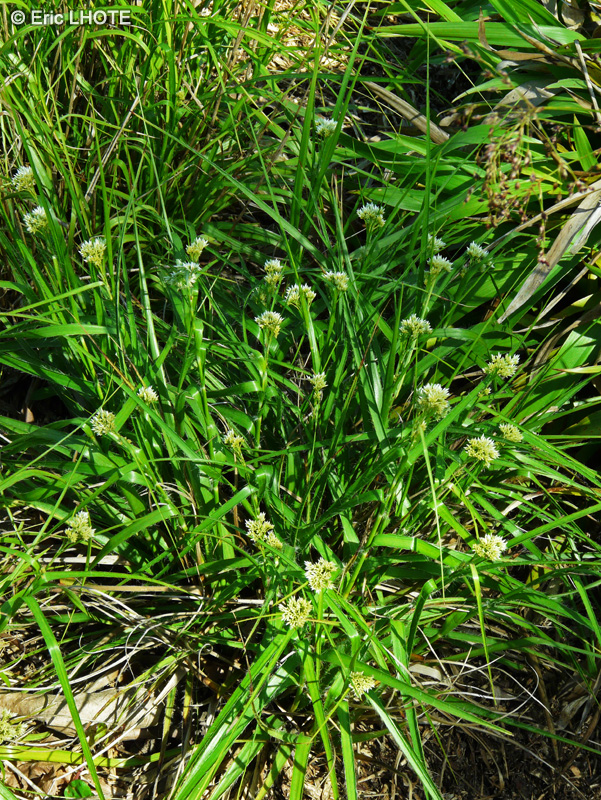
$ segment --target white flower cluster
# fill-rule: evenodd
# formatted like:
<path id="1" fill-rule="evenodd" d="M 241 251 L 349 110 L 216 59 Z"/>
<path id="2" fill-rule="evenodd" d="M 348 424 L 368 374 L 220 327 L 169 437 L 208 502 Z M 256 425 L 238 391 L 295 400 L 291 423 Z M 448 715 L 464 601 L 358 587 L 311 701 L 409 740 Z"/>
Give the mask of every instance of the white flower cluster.
<path id="1" fill-rule="evenodd" d="M 467 256 L 473 261 L 484 261 L 488 256 L 487 250 L 476 242 L 471 242 L 466 251 Z"/>
<path id="2" fill-rule="evenodd" d="M 106 243 L 104 238 L 98 237 L 97 238 L 85 241 L 80 247 L 79 252 L 85 262 L 92 263 L 100 268 L 102 266 L 106 249 Z"/>
<path id="3" fill-rule="evenodd" d="M 170 285 L 178 289 L 191 288 L 194 286 L 201 274 L 201 269 L 197 262 L 184 262 L 177 260 L 173 269 L 163 277 L 163 281 L 166 285 Z"/>
<path id="4" fill-rule="evenodd" d="M 335 289 L 341 292 L 346 292 L 348 289 L 349 280 L 348 275 L 344 272 L 337 272 L 327 271 L 324 275 L 324 280 L 333 285 Z"/>
<path id="5" fill-rule="evenodd" d="M 314 592 L 318 593 L 328 589 L 334 588 L 334 583 L 332 578 L 333 574 L 337 569 L 337 565 L 333 562 L 320 558 L 317 563 L 305 562 L 305 575 L 310 587 Z"/>
<path id="6" fill-rule="evenodd" d="M 95 530 L 91 526 L 89 513 L 86 511 L 80 511 L 67 523 L 67 527 L 65 534 L 68 540 L 74 543 L 80 541 L 86 543 L 94 536 Z"/>
<path id="7" fill-rule="evenodd" d="M 519 364 L 519 355 L 499 354 L 495 354 L 488 363 L 484 371 L 486 374 L 498 376 L 502 378 L 510 378 L 514 376 L 517 371 Z"/>
<path id="8" fill-rule="evenodd" d="M 363 221 L 368 228 L 374 228 L 383 227 L 385 223 L 383 212 L 384 211 L 383 207 L 377 205 L 371 202 L 369 202 L 361 207 L 357 212 L 357 216 Z"/>
<path id="9" fill-rule="evenodd" d="M 416 338 L 420 335 L 427 333 L 431 333 L 432 329 L 430 324 L 428 321 L 414 314 L 400 322 L 400 328 L 401 334 L 411 336 L 412 338 Z"/>
<path id="10" fill-rule="evenodd" d="M 11 180 L 12 185 L 16 192 L 25 191 L 30 191 L 34 192 L 36 188 L 35 180 L 32 168 L 29 166 L 21 166 L 16 171 Z"/>
<path id="11" fill-rule="evenodd" d="M 232 448 L 236 453 L 241 454 L 243 445 L 245 445 L 245 441 L 243 437 L 235 432 L 235 431 L 229 428 L 223 439 L 224 443 L 228 446 Z"/>
<path id="12" fill-rule="evenodd" d="M 361 699 L 362 695 L 375 687 L 377 682 L 371 676 L 367 676 L 362 672 L 352 672 L 350 676 L 350 685 L 357 699 Z"/>
<path id="13" fill-rule="evenodd" d="M 478 461 L 482 461 L 485 467 L 489 467 L 494 459 L 499 458 L 499 452 L 495 445 L 494 441 L 490 438 L 483 435 L 479 437 L 469 439 L 464 449 L 470 457 Z"/>
<path id="14" fill-rule="evenodd" d="M 429 277 L 433 280 L 439 276 L 443 272 L 451 272 L 453 265 L 449 259 L 439 255 L 433 255 L 429 260 Z"/>
<path id="15" fill-rule="evenodd" d="M 283 268 L 279 259 L 270 259 L 265 262 L 264 267 L 266 274 L 265 281 L 272 290 L 276 289 L 282 277 Z"/>
<path id="16" fill-rule="evenodd" d="M 446 248 L 446 243 L 441 239 L 428 233 L 428 244 L 433 254 L 437 254 Z"/>
<path id="17" fill-rule="evenodd" d="M 323 390 L 327 387 L 326 376 L 327 375 L 323 372 L 319 373 L 314 373 L 313 377 L 307 378 L 313 387 L 314 399 L 316 404 L 319 405 L 321 403 L 323 396 Z"/>
<path id="18" fill-rule="evenodd" d="M 500 559 L 507 548 L 507 545 L 503 538 L 494 534 L 488 533 L 473 545 L 472 548 L 477 555 L 491 561 L 496 561 Z"/>
<path id="19" fill-rule="evenodd" d="M 115 431 L 115 415 L 114 413 L 101 409 L 91 418 L 91 427 L 93 432 L 97 435 L 102 436 L 111 433 Z"/>
<path id="20" fill-rule="evenodd" d="M 283 603 L 278 606 L 282 614 L 283 621 L 291 628 L 296 629 L 304 626 L 309 619 L 312 609 L 312 604 L 304 598 L 298 598 L 292 597 L 285 603 Z"/>
<path id="21" fill-rule="evenodd" d="M 3 710 L 0 716 L 0 745 L 10 743 L 15 741 L 22 737 L 25 733 L 27 727 L 25 722 L 13 722 L 14 717 L 9 711 Z"/>
<path id="22" fill-rule="evenodd" d="M 246 520 L 246 526 L 248 535 L 251 540 L 256 543 L 263 543 L 275 549 L 280 550 L 284 548 L 282 543 L 273 532 L 274 527 L 273 524 L 266 520 L 266 514 L 262 512 L 257 515 L 257 520 Z"/>
<path id="23" fill-rule="evenodd" d="M 264 512 L 260 512 L 255 520 L 247 520 L 245 524 L 246 526 L 249 538 L 254 542 L 258 541 L 262 541 L 265 539 L 269 532 L 273 531 L 274 525 L 270 522 L 266 520 L 266 516 Z"/>
<path id="24" fill-rule="evenodd" d="M 157 402 L 159 398 L 156 392 L 152 386 L 143 386 L 138 389 L 137 395 L 142 399 L 148 404 L 151 404 Z"/>
<path id="25" fill-rule="evenodd" d="M 194 261 L 197 263 L 203 251 L 208 245 L 209 243 L 207 239 L 199 236 L 195 238 L 193 242 L 187 246 L 186 251 L 187 255 Z"/>
<path id="26" fill-rule="evenodd" d="M 288 287 L 285 297 L 285 302 L 289 305 L 299 308 L 300 305 L 301 292 L 305 297 L 308 306 L 310 305 L 315 298 L 316 294 L 307 283 L 300 286 L 296 284 Z"/>
<path id="27" fill-rule="evenodd" d="M 48 221 L 46 213 L 42 206 L 36 206 L 31 212 L 27 213 L 23 216 L 23 222 L 28 232 L 34 235 L 43 230 L 48 226 Z"/>
<path id="28" fill-rule="evenodd" d="M 277 312 L 269 311 L 265 311 L 259 316 L 255 318 L 255 321 L 259 326 L 261 330 L 266 329 L 271 334 L 277 338 L 279 334 L 283 321 L 283 317 Z"/>
<path id="29" fill-rule="evenodd" d="M 499 427 L 502 435 L 506 440 L 511 442 L 518 443 L 523 440 L 523 435 L 519 429 L 515 425 L 508 423 L 503 423 L 499 425 Z"/>
<path id="30" fill-rule="evenodd" d="M 417 397 L 417 402 L 418 408 L 426 414 L 439 418 L 442 418 L 447 412 L 449 408 L 449 402 L 448 400 L 450 393 L 448 389 L 443 387 L 439 384 L 432 384 L 428 383 L 418 390 Z"/>
<path id="31" fill-rule="evenodd" d="M 316 133 L 324 138 L 331 136 L 335 132 L 337 125 L 337 121 L 333 119 L 323 117 L 319 116 L 321 117 L 317 117 L 315 125 Z"/>

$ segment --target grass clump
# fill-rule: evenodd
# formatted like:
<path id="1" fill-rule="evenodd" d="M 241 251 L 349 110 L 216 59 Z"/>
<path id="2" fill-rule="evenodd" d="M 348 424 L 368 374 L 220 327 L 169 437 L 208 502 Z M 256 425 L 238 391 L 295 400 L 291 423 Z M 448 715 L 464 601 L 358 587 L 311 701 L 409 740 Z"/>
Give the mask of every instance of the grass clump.
<path id="1" fill-rule="evenodd" d="M 579 130 L 590 122 L 580 102 L 570 134 L 562 103 L 577 111 L 566 93 L 551 107 L 498 110 L 486 93 L 511 88 L 495 51 L 484 46 L 474 10 L 459 3 L 439 6 L 439 22 L 406 3 L 413 22 L 367 24 L 352 8 L 336 25 L 318 4 L 291 12 L 299 46 L 285 44 L 283 11 L 270 4 L 241 18 L 229 3 L 210 7 L 144 7 L 118 49 L 112 36 L 68 31 L 59 50 L 47 29 L 11 31 L 3 65 L 14 77 L 2 90 L 5 175 L 0 241 L 5 257 L 0 364 L 15 397 L 3 394 L 1 487 L 4 519 L 1 634 L 15 646 L 3 653 L 2 674 L 17 717 L 41 719 L 47 733 L 20 730 L 19 751 L 12 750 L 10 717 L 1 756 L 13 765 L 44 759 L 81 771 L 100 797 L 107 796 L 106 771 L 146 792 L 181 800 L 247 791 L 261 799 L 280 790 L 297 799 L 316 773 L 332 797 L 361 797 L 359 747 L 395 748 L 385 768 L 417 777 L 426 796 L 439 799 L 450 789 L 439 759 L 456 731 L 472 729 L 498 743 L 548 736 L 559 775 L 575 745 L 594 752 L 571 725 L 555 726 L 550 701 L 575 677 L 590 693 L 598 672 L 599 476 L 590 443 L 597 430 L 596 360 L 599 344 L 595 225 L 579 246 L 587 274 L 574 279 L 575 257 L 560 241 L 568 207 L 556 207 L 559 192 L 581 195 L 569 169 L 546 146 L 549 125 L 573 141 L 572 164 L 588 152 Z M 366 135 L 355 119 L 376 108 L 364 98 L 364 75 L 373 68 L 401 96 L 404 78 L 423 93 L 420 135 L 363 122 L 383 135 Z M 468 91 L 478 102 L 455 107 L 465 127 L 433 128 L 436 96 L 419 76 L 422 64 L 443 69 L 438 47 L 480 70 Z M 58 712 L 26 706 L 26 692 L 64 696 L 68 747 L 46 734 L 59 729 Z M 499 1 L 493 31 L 515 49 L 522 44 L 509 8 Z M 407 67 L 386 57 L 388 33 L 412 39 Z M 542 686 L 538 716 L 524 673 L 531 670 Z M 566 47 L 580 40 L 540 12 Z M 137 748 L 131 730 L 147 728 L 153 747 Z M 5 772 L 6 791 L 29 791 Z M 333 70 L 322 58 L 330 48 L 341 57 Z M 90 711 L 93 694 L 102 694 L 101 712 Z M 528 275 L 549 265 L 538 286 Z M 132 772 L 142 764 L 151 783 Z M 33 47 L 40 56 L 23 69 Z"/>

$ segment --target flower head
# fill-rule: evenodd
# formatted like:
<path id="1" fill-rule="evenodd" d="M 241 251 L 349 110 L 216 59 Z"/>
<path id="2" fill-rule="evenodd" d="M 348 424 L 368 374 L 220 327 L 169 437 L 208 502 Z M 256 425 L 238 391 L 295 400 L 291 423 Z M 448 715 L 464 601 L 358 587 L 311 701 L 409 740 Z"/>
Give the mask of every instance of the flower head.
<path id="1" fill-rule="evenodd" d="M 431 234 L 428 234 L 428 244 L 433 254 L 437 254 L 441 251 L 446 248 L 446 243 L 441 239 Z"/>
<path id="2" fill-rule="evenodd" d="M 23 736 L 26 730 L 26 724 L 21 722 L 13 722 L 13 716 L 8 710 L 3 710 L 0 716 L 0 745 L 13 742 Z"/>
<path id="3" fill-rule="evenodd" d="M 147 404 L 151 404 L 157 402 L 159 398 L 152 386 L 143 386 L 138 389 L 137 396 L 144 400 Z"/>
<path id="4" fill-rule="evenodd" d="M 209 242 L 206 238 L 197 236 L 192 243 L 187 246 L 186 251 L 187 255 L 194 261 L 197 262 L 199 259 L 204 249 L 208 246 Z"/>
<path id="5" fill-rule="evenodd" d="M 435 279 L 442 271 L 451 272 L 453 266 L 451 260 L 436 254 L 429 259 L 429 275 L 431 279 Z"/>
<path id="6" fill-rule="evenodd" d="M 487 250 L 476 242 L 471 242 L 467 248 L 466 253 L 469 258 L 474 261 L 481 261 L 485 260 L 488 256 Z"/>
<path id="7" fill-rule="evenodd" d="M 317 593 L 334 587 L 334 583 L 332 579 L 332 575 L 337 569 L 337 565 L 333 562 L 320 558 L 317 563 L 305 562 L 305 575 L 311 589 Z"/>
<path id="8" fill-rule="evenodd" d="M 311 602 L 303 598 L 298 598 L 292 597 L 285 603 L 281 603 L 278 607 L 282 613 L 282 620 L 290 627 L 294 629 L 304 626 L 309 619 L 312 610 L 312 606 Z"/>
<path id="9" fill-rule="evenodd" d="M 91 427 L 93 432 L 97 435 L 102 436 L 111 433 L 115 431 L 115 415 L 114 413 L 101 409 L 91 418 Z"/>
<path id="10" fill-rule="evenodd" d="M 42 206 L 37 206 L 30 212 L 25 214 L 23 218 L 24 225 L 29 232 L 34 235 L 40 231 L 44 230 L 48 225 L 48 221 L 46 212 Z"/>
<path id="11" fill-rule="evenodd" d="M 283 544 L 271 530 L 267 535 L 264 541 L 269 546 L 277 550 L 283 550 Z"/>
<path id="12" fill-rule="evenodd" d="M 68 540 L 74 543 L 80 541 L 86 543 L 94 536 L 95 530 L 91 527 L 90 520 L 90 514 L 86 511 L 80 511 L 67 523 L 67 527 L 65 534 Z"/>
<path id="13" fill-rule="evenodd" d="M 347 291 L 349 282 L 348 275 L 344 272 L 336 272 L 328 271 L 323 276 L 325 280 L 333 285 L 335 289 L 341 292 Z"/>
<path id="14" fill-rule="evenodd" d="M 489 533 L 473 544 L 472 548 L 477 555 L 491 561 L 496 561 L 500 559 L 503 553 L 507 548 L 507 544 L 501 536 Z"/>
<path id="15" fill-rule="evenodd" d="M 231 429 L 228 429 L 223 439 L 224 443 L 228 446 L 232 448 L 236 453 L 241 454 L 243 445 L 245 444 L 244 438 Z"/>
<path id="16" fill-rule="evenodd" d="M 383 207 L 377 205 L 371 202 L 369 202 L 361 207 L 357 212 L 357 216 L 363 221 L 368 228 L 372 227 L 374 228 L 383 227 L 385 223 L 383 212 L 384 211 Z"/>
<path id="17" fill-rule="evenodd" d="M 324 138 L 328 137 L 334 133 L 338 124 L 337 121 L 329 118 L 322 117 L 317 117 L 315 127 L 316 133 Z"/>
<path id="18" fill-rule="evenodd" d="M 502 435 L 505 439 L 512 442 L 517 443 L 521 442 L 523 439 L 523 435 L 519 429 L 515 425 L 508 423 L 502 423 L 499 427 Z"/>
<path id="19" fill-rule="evenodd" d="M 106 243 L 104 239 L 100 237 L 94 239 L 85 241 L 80 247 L 79 252 L 85 262 L 92 263 L 100 268 L 102 266 L 106 248 Z"/>
<path id="20" fill-rule="evenodd" d="M 249 538 L 254 542 L 265 540 L 269 534 L 274 528 L 273 524 L 266 520 L 266 513 L 260 512 L 255 520 L 247 520 L 245 524 Z"/>
<path id="21" fill-rule="evenodd" d="M 442 418 L 447 412 L 449 408 L 449 403 L 448 398 L 450 394 L 449 390 L 443 387 L 439 384 L 432 384 L 428 383 L 418 390 L 417 397 L 417 402 L 418 408 L 428 415 L 431 415 L 438 418 Z"/>
<path id="22" fill-rule="evenodd" d="M 11 180 L 12 185 L 16 192 L 25 191 L 35 191 L 36 186 L 33 171 L 30 166 L 21 166 L 16 171 Z"/>
<path id="23" fill-rule="evenodd" d="M 266 274 L 265 280 L 269 287 L 274 290 L 276 289 L 282 277 L 283 268 L 279 259 L 268 259 L 265 263 L 264 267 Z"/>
<path id="24" fill-rule="evenodd" d="M 283 317 L 278 312 L 266 311 L 259 316 L 255 318 L 255 322 L 259 325 L 260 329 L 265 329 L 275 337 L 279 336 L 280 329 L 283 322 Z"/>
<path id="25" fill-rule="evenodd" d="M 301 293 L 304 294 L 307 304 L 310 305 L 315 298 L 316 294 L 307 283 L 300 286 L 296 284 L 289 287 L 286 292 L 285 301 L 288 305 L 294 306 L 298 308 L 300 305 L 300 299 Z"/>
<path id="26" fill-rule="evenodd" d="M 201 274 L 201 269 L 196 262 L 184 262 L 177 260 L 173 269 L 163 277 L 163 281 L 166 285 L 170 285 L 178 289 L 191 288 L 194 286 Z"/>
<path id="27" fill-rule="evenodd" d="M 520 358 L 518 354 L 513 355 L 505 354 L 506 355 L 497 354 L 492 356 L 485 369 L 485 373 L 491 375 L 496 375 L 502 378 L 510 378 L 514 376 L 518 368 Z"/>
<path id="28" fill-rule="evenodd" d="M 314 373 L 314 375 L 308 379 L 313 387 L 314 397 L 317 404 L 321 402 L 323 395 L 323 390 L 327 387 L 326 376 L 327 375 L 323 372 L 319 373 Z"/>
<path id="29" fill-rule="evenodd" d="M 403 335 L 407 335 L 413 337 L 418 337 L 419 335 L 432 332 L 431 324 L 428 321 L 414 314 L 400 322 L 400 330 Z"/>
<path id="30" fill-rule="evenodd" d="M 352 672 L 350 676 L 350 685 L 357 699 L 361 699 L 362 695 L 375 687 L 377 683 L 371 676 L 367 676 L 362 672 Z"/>
<path id="31" fill-rule="evenodd" d="M 490 438 L 483 435 L 477 438 L 470 438 L 464 449 L 471 458 L 483 462 L 485 467 L 489 467 L 494 459 L 499 458 L 499 452 L 496 447 L 494 441 Z"/>
<path id="32" fill-rule="evenodd" d="M 321 391 L 327 387 L 326 377 L 326 373 L 320 372 L 322 373 L 316 373 L 308 379 L 312 384 L 315 391 Z"/>

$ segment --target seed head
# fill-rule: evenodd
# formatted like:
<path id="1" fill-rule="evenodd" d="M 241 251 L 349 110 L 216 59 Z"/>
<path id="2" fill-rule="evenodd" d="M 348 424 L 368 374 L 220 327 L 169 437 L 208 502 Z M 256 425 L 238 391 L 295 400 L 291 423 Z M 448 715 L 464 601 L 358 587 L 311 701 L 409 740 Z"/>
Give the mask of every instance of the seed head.
<path id="1" fill-rule="evenodd" d="M 309 619 L 312 609 L 312 604 L 307 600 L 303 598 L 298 598 L 292 597 L 285 603 L 281 603 L 278 607 L 282 613 L 282 619 L 288 626 L 294 629 L 304 626 Z"/>
<path id="2" fill-rule="evenodd" d="M 418 408 L 428 415 L 441 418 L 448 412 L 449 406 L 448 398 L 450 394 L 449 390 L 443 387 L 439 384 L 427 384 L 417 391 L 417 402 Z"/>
<path id="3" fill-rule="evenodd" d="M 278 312 L 266 311 L 259 316 L 255 318 L 255 322 L 259 325 L 260 329 L 267 329 L 267 331 L 277 338 L 279 334 L 281 326 L 283 322 L 283 317 Z"/>
<path id="4" fill-rule="evenodd" d="M 272 290 L 276 289 L 282 277 L 283 268 L 279 259 L 270 259 L 265 262 L 264 268 L 266 273 L 265 281 Z"/>
<path id="5" fill-rule="evenodd" d="M 204 249 L 208 246 L 209 242 L 205 237 L 197 236 L 192 243 L 187 246 L 186 251 L 187 255 L 194 261 L 197 263 Z"/>
<path id="6" fill-rule="evenodd" d="M 245 524 L 249 538 L 254 542 L 265 540 L 269 533 L 273 531 L 274 525 L 266 520 L 266 513 L 260 512 L 255 520 L 247 520 Z"/>
<path id="7" fill-rule="evenodd" d="M 337 121 L 333 119 L 322 117 L 321 116 L 316 118 L 316 122 L 315 126 L 316 130 L 316 133 L 324 138 L 331 136 L 335 132 L 337 125 Z"/>
<path id="8" fill-rule="evenodd" d="M 101 409 L 91 418 L 91 428 L 94 433 L 99 436 L 105 435 L 115 431 L 115 415 L 114 413 Z"/>
<path id="9" fill-rule="evenodd" d="M 499 452 L 496 447 L 494 442 L 491 438 L 484 436 L 469 439 L 464 449 L 470 457 L 478 461 L 482 461 L 485 467 L 489 467 L 494 459 L 499 458 Z"/>
<path id="10" fill-rule="evenodd" d="M 43 230 L 48 226 L 48 221 L 46 213 L 42 206 L 37 206 L 30 212 L 25 214 L 23 218 L 24 225 L 29 232 L 34 235 Z"/>
<path id="11" fill-rule="evenodd" d="M 488 363 L 485 369 L 485 373 L 491 375 L 496 375 L 502 378 L 510 378 L 514 376 L 517 371 L 520 359 L 519 355 L 499 354 L 495 354 Z"/>
<path id="12" fill-rule="evenodd" d="M 362 672 L 352 672 L 350 676 L 350 684 L 356 698 L 360 700 L 363 694 L 373 689 L 377 683 L 371 676 L 367 676 Z"/>
<path id="13" fill-rule="evenodd" d="M 325 280 L 333 285 L 335 289 L 341 292 L 346 292 L 348 289 L 348 285 L 349 281 L 348 276 L 345 272 L 334 272 L 328 271 L 323 276 Z"/>
<path id="14" fill-rule="evenodd" d="M 285 298 L 285 302 L 289 305 L 300 307 L 300 298 L 301 292 L 304 294 L 307 304 L 310 305 L 317 295 L 308 284 L 304 284 L 300 286 L 296 284 L 289 287 L 286 292 Z"/>
<path id="15" fill-rule="evenodd" d="M 11 181 L 13 187 L 17 192 L 26 191 L 30 191 L 34 192 L 36 188 L 35 180 L 32 168 L 29 166 L 22 166 L 17 169 L 12 178 Z"/>
<path id="16" fill-rule="evenodd" d="M 333 588 L 334 584 L 332 577 L 333 573 L 337 570 L 337 565 L 333 562 L 320 558 L 318 562 L 314 564 L 307 561 L 305 563 L 305 575 L 310 587 L 314 592 L 318 593 L 324 590 Z"/>
<path id="17" fill-rule="evenodd" d="M 433 254 L 437 254 L 442 251 L 446 247 L 446 243 L 441 239 L 436 237 L 431 234 L 428 234 L 428 244 Z"/>
<path id="18" fill-rule="evenodd" d="M 315 391 L 319 391 L 320 392 L 327 387 L 326 377 L 326 373 L 320 372 L 322 373 L 316 373 L 308 379 L 312 384 Z"/>
<path id="19" fill-rule="evenodd" d="M 144 400 L 147 404 L 151 404 L 157 402 L 159 398 L 152 386 L 143 386 L 138 389 L 137 396 Z"/>
<path id="20" fill-rule="evenodd" d="M 67 523 L 67 527 L 65 534 L 68 540 L 74 543 L 80 541 L 86 543 L 93 538 L 95 531 L 91 526 L 90 521 L 90 514 L 86 511 L 80 511 Z"/>
<path id="21" fill-rule="evenodd" d="M 26 730 L 26 724 L 21 722 L 13 722 L 13 716 L 9 711 L 3 710 L 0 716 L 0 745 L 14 742 L 23 736 Z"/>
<path id="22" fill-rule="evenodd" d="M 483 558 L 492 561 L 498 561 L 502 556 L 503 552 L 507 549 L 507 545 L 503 538 L 494 534 L 488 533 L 472 546 L 475 553 Z"/>
<path id="23" fill-rule="evenodd" d="M 98 267 L 102 266 L 106 249 L 106 243 L 104 238 L 98 237 L 94 239 L 85 241 L 80 247 L 79 252 L 85 262 L 92 263 Z"/>
<path id="24" fill-rule="evenodd" d="M 505 439 L 512 442 L 517 443 L 521 442 L 523 439 L 523 435 L 519 429 L 515 425 L 508 423 L 502 423 L 499 427 L 502 435 Z"/>
<path id="25" fill-rule="evenodd" d="M 370 202 L 361 207 L 357 212 L 357 216 L 363 221 L 368 228 L 374 228 L 383 227 L 385 223 L 383 214 L 384 208 Z"/>
<path id="26" fill-rule="evenodd" d="M 236 453 L 241 454 L 243 445 L 245 445 L 245 441 L 243 437 L 235 432 L 235 431 L 229 428 L 225 435 L 223 440 L 225 444 L 233 449 Z"/>
<path id="27" fill-rule="evenodd" d="M 467 248 L 466 253 L 469 258 L 474 261 L 481 261 L 485 260 L 488 256 L 487 250 L 476 242 L 471 242 Z"/>
<path id="28" fill-rule="evenodd" d="M 186 288 L 190 289 L 194 286 L 201 274 L 201 269 L 196 262 L 184 262 L 177 260 L 175 266 L 168 274 L 163 277 L 163 281 L 166 285 L 170 285 L 176 288 L 181 289 Z"/>
<path id="29" fill-rule="evenodd" d="M 439 255 L 433 255 L 428 261 L 430 269 L 429 270 L 429 275 L 431 279 L 435 279 L 442 271 L 451 272 L 453 266 L 451 261 L 448 259 Z"/>
<path id="30" fill-rule="evenodd" d="M 413 314 L 408 318 L 401 321 L 400 326 L 400 330 L 403 335 L 407 335 L 415 338 L 422 334 L 431 333 L 432 329 L 430 323 L 426 320 L 418 317 L 417 315 Z"/>
<path id="31" fill-rule="evenodd" d="M 283 544 L 271 530 L 267 535 L 264 541 L 269 546 L 277 550 L 283 550 Z"/>

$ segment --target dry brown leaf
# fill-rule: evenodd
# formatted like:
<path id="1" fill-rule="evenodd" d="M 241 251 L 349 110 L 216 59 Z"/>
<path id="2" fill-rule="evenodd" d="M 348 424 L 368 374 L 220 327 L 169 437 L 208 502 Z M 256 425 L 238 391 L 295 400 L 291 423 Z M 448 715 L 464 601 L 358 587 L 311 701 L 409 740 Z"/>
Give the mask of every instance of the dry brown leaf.
<path id="1" fill-rule="evenodd" d="M 83 726 L 101 723 L 109 727 L 147 728 L 159 724 L 162 718 L 162 702 L 184 673 L 175 673 L 159 693 L 148 694 L 143 686 L 131 686 L 124 690 L 110 689 L 103 691 L 74 693 L 74 699 Z M 71 714 L 64 696 L 38 695 L 24 692 L 12 693 L 3 691 L 0 695 L 0 709 L 5 709 L 14 715 L 42 721 L 48 727 L 69 735 L 76 734 Z"/>

